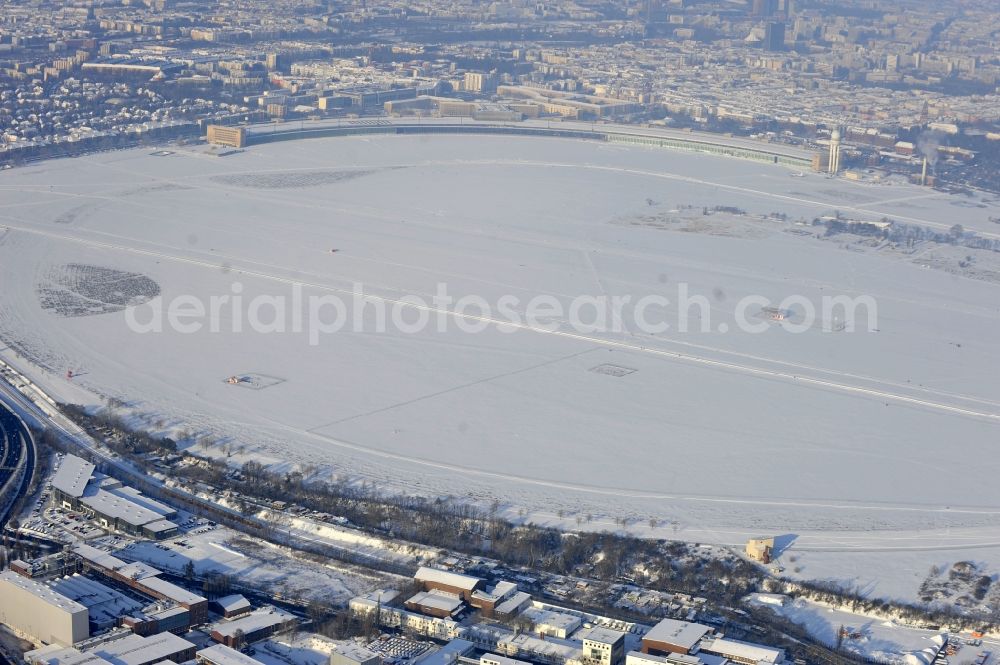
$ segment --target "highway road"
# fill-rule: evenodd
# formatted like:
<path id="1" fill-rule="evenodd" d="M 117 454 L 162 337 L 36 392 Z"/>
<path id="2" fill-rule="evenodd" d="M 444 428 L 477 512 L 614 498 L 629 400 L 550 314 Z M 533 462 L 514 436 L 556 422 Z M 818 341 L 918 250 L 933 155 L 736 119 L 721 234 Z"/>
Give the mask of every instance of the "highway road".
<path id="1" fill-rule="evenodd" d="M 35 452 L 33 442 L 30 435 L 21 419 L 0 399 L 0 485 L 6 493 L 0 505 L 0 527 L 5 526 L 10 516 L 10 511 L 17 499 L 25 494 L 29 489 L 35 466 Z M 9 482 L 17 483 L 12 487 L 6 487 Z"/>

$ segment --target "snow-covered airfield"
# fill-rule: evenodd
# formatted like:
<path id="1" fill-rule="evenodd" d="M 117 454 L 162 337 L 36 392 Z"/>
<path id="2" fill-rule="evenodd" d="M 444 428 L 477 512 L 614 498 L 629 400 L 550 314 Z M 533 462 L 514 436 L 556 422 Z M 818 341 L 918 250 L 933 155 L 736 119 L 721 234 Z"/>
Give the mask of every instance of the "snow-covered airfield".
<path id="1" fill-rule="evenodd" d="M 793 535 L 804 576 L 851 578 L 860 564 L 879 566 L 907 579 L 874 590 L 893 595 L 909 595 L 931 564 L 963 558 L 1000 562 L 1000 459 L 994 450 L 1000 428 L 1000 284 L 926 267 L 919 257 L 819 240 L 811 219 L 838 211 L 853 219 L 894 219 L 941 229 L 956 223 L 985 235 L 999 233 L 1000 204 L 978 197 L 961 199 L 914 186 L 859 183 L 735 159 L 566 139 L 487 136 L 387 136 L 316 139 L 261 145 L 222 158 L 180 148 L 167 155 L 140 149 L 45 163 L 0 173 L 0 337 L 10 348 L 2 352 L 60 398 L 97 405 L 106 395 L 124 400 L 155 427 L 216 436 L 215 454 L 318 466 L 341 478 L 372 481 L 387 490 L 501 500 L 536 521 L 605 528 L 629 516 L 637 533 L 737 545 L 750 535 Z M 543 293 L 565 303 L 578 296 L 659 294 L 675 302 L 682 284 L 711 303 L 712 330 L 643 334 L 638 330 L 563 336 L 484 323 L 480 332 L 430 328 L 416 332 L 345 329 L 310 345 L 307 333 L 235 333 L 225 312 L 220 332 L 131 332 L 114 294 L 119 280 L 130 294 L 171 301 L 180 296 L 291 296 L 297 282 L 304 296 L 337 295 L 353 313 L 350 294 L 361 286 L 373 303 L 416 295 L 428 301 L 442 282 L 452 296 L 477 295 L 492 304 L 509 295 L 523 303 Z M 762 335 L 736 331 L 732 312 L 742 297 L 760 295 L 776 303 L 793 294 L 819 304 L 824 295 L 873 296 L 877 304 L 877 331 L 789 333 L 771 321 Z M 744 209 L 748 222 L 725 213 L 701 215 L 714 205 Z M 228 385 L 233 375 L 252 377 L 253 385 Z M 677 308 L 666 307 L 661 319 L 676 323 Z M 758 219 L 783 212 L 787 221 Z"/>

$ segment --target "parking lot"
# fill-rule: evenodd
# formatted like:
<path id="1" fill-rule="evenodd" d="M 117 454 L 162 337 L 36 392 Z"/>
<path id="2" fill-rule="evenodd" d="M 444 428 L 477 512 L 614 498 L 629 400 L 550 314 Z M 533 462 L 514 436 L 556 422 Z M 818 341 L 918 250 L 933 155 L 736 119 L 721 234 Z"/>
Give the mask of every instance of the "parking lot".
<path id="1" fill-rule="evenodd" d="M 71 511 L 51 505 L 51 488 L 47 485 L 36 500 L 32 507 L 30 515 L 21 522 L 20 528 L 24 531 L 35 535 L 68 543 L 81 540 L 92 540 L 106 535 L 107 531 L 98 527 L 83 514 L 75 511 Z"/>

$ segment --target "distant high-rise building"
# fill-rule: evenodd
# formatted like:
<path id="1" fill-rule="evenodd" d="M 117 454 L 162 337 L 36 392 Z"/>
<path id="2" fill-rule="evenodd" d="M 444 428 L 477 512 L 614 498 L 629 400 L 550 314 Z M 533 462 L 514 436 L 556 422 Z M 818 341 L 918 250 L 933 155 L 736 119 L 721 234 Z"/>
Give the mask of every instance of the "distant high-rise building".
<path id="1" fill-rule="evenodd" d="M 233 127 L 217 125 L 208 125 L 206 132 L 206 140 L 210 143 L 238 148 L 242 148 L 246 143 L 246 129 L 242 127 Z"/>
<path id="2" fill-rule="evenodd" d="M 490 74 L 486 74 L 479 72 L 467 72 L 464 76 L 464 89 L 473 92 L 489 92 L 495 90 L 496 85 L 495 78 Z"/>
<path id="3" fill-rule="evenodd" d="M 280 53 L 267 53 L 265 64 L 269 71 L 287 72 L 290 65 L 290 59 L 286 54 Z"/>
<path id="4" fill-rule="evenodd" d="M 769 51 L 780 51 L 784 50 L 785 32 L 785 27 L 784 23 L 778 22 L 769 22 L 766 26 L 765 31 L 764 48 Z"/>
<path id="5" fill-rule="evenodd" d="M 770 17 L 775 13 L 777 6 L 777 0 L 753 0 L 752 5 L 752 15 L 759 17 Z"/>

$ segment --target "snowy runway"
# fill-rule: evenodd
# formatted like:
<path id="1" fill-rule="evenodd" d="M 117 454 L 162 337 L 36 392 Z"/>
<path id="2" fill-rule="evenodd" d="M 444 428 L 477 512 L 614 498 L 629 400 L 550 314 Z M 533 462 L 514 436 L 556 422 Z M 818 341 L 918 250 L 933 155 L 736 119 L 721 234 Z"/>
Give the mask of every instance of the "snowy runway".
<path id="1" fill-rule="evenodd" d="M 989 238 L 997 203 L 957 206 L 948 196 L 911 186 L 853 183 L 723 158 L 561 139 L 425 136 L 323 139 L 259 146 L 222 159 L 178 151 L 160 158 L 139 149 L 47 163 L 0 173 L 0 337 L 31 362 L 40 381 L 58 395 L 121 398 L 155 430 L 217 436 L 213 452 L 237 461 L 253 456 L 279 464 L 309 463 L 342 480 L 369 480 L 386 489 L 500 499 L 543 513 L 660 520 L 666 535 L 733 544 L 749 533 L 797 533 L 804 548 L 810 534 L 842 533 L 854 548 L 891 549 L 894 537 L 962 528 L 976 548 L 1000 543 L 998 463 L 992 448 L 1000 417 L 1000 352 L 994 338 L 1000 316 L 999 285 L 923 268 L 916 262 L 818 239 L 810 220 L 836 211 L 873 222 L 883 216 L 940 229 L 959 223 Z M 61 316 L 42 306 L 37 289 L 66 266 L 91 266 L 85 274 L 142 276 L 160 288 L 162 299 L 230 294 L 238 282 L 243 296 L 335 295 L 347 302 L 347 315 L 372 324 L 376 304 L 452 320 L 446 331 L 342 330 L 310 345 L 306 335 L 218 332 L 137 334 L 111 299 L 90 316 Z M 527 324 L 507 326 L 494 314 L 464 313 L 411 303 L 414 296 L 429 300 L 443 282 L 454 296 L 475 295 L 493 304 L 507 295 L 522 303 L 541 294 L 563 304 L 580 295 L 677 297 L 679 284 L 707 297 L 711 327 L 689 332 L 578 332 L 556 317 L 553 330 Z M 878 332 L 790 334 L 774 324 L 761 334 L 721 331 L 739 300 L 756 294 L 777 302 L 793 293 L 818 302 L 825 294 L 870 295 L 878 302 Z M 240 390 L 224 380 L 241 372 L 282 379 L 258 390 Z M 456 329 L 458 320 L 483 328 L 474 334 Z M 71 387 L 62 378 L 68 368 L 80 374 Z M 662 320 L 677 325 L 677 312 L 666 309 Z"/>

